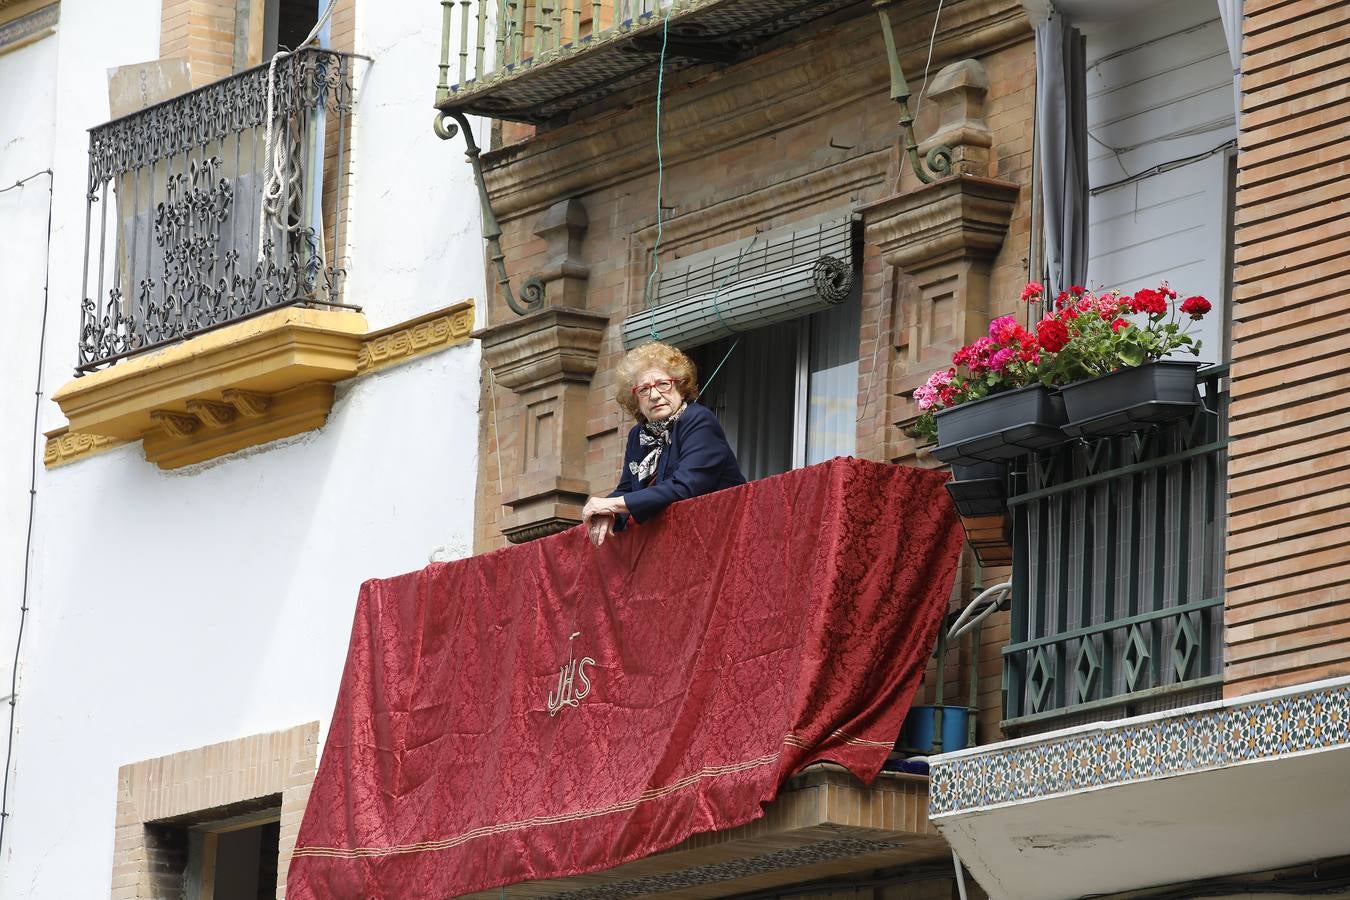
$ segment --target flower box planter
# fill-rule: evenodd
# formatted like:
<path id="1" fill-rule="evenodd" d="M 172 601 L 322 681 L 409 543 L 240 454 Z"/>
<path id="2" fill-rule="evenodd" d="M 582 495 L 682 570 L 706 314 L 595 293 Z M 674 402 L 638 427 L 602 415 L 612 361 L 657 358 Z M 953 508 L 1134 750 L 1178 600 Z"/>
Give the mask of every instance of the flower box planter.
<path id="1" fill-rule="evenodd" d="M 974 464 L 1011 459 L 1029 452 L 1062 443 L 1066 439 L 1061 427 L 1065 421 L 1064 409 L 1059 397 L 1039 384 L 997 394 L 936 412 L 938 443 L 931 451 L 936 458 L 955 464 Z"/>
<path id="2" fill-rule="evenodd" d="M 1005 470 L 1003 464 L 995 462 L 982 462 L 973 465 L 957 464 L 952 465 L 952 480 L 947 483 L 946 488 L 953 500 L 959 514 L 963 517 L 974 517 L 1000 515 L 1006 510 Z"/>
<path id="3" fill-rule="evenodd" d="M 1201 364 L 1193 361 L 1158 360 L 1066 386 L 1061 390 L 1068 419 L 1063 431 L 1072 436 L 1101 436 L 1125 433 L 1151 425 L 1190 416 L 1201 402 L 1197 389 L 1196 371 Z"/>

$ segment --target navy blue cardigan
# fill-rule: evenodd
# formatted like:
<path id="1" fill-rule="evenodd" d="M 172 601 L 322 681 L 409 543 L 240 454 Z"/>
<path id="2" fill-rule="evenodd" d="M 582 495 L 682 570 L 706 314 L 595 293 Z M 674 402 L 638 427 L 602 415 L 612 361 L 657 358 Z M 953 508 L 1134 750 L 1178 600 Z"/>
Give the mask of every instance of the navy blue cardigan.
<path id="1" fill-rule="evenodd" d="M 742 484 L 746 482 L 719 422 L 707 407 L 691 402 L 679 417 L 671 433 L 671 445 L 662 452 L 655 479 L 649 487 L 639 487 L 636 475 L 632 474 L 628 463 L 642 460 L 647 452 L 639 443 L 641 424 L 632 427 L 628 436 L 620 483 L 610 497 L 623 496 L 630 514 L 639 524 L 653 517 L 674 502 Z"/>

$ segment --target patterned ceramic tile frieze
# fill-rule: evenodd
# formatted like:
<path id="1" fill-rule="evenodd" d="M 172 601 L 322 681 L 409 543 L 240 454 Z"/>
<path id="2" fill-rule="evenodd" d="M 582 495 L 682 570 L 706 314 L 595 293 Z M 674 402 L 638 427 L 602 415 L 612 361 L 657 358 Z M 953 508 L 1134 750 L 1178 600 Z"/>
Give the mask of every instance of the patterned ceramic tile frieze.
<path id="1" fill-rule="evenodd" d="M 1006 803 L 1043 798 L 1093 788 L 1111 786 L 1350 745 L 1350 683 L 1298 693 L 1176 712 L 1043 739 L 1037 743 L 1020 743 L 932 762 L 929 815 L 934 817 Z"/>

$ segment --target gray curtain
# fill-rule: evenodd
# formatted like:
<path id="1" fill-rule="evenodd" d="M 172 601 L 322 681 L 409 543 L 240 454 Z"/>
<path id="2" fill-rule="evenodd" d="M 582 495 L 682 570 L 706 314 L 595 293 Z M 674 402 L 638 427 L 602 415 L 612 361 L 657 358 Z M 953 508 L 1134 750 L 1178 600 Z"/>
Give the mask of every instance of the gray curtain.
<path id="1" fill-rule="evenodd" d="M 1079 31 L 1066 23 L 1061 15 L 1054 13 L 1035 30 L 1037 77 L 1036 122 L 1042 184 L 1045 261 L 1044 270 L 1051 296 L 1073 284 L 1082 284 L 1087 276 L 1088 248 L 1088 200 L 1085 41 Z"/>
<path id="2" fill-rule="evenodd" d="M 1242 111 L 1240 82 L 1242 53 L 1241 46 L 1242 42 L 1243 0 L 1217 0 L 1233 71 L 1233 88 L 1235 116 L 1238 130 L 1240 130 L 1240 118 Z"/>
<path id="3" fill-rule="evenodd" d="M 709 389 L 700 398 L 717 415 L 744 474 L 752 481 L 793 469 L 794 413 L 798 339 L 804 320 L 798 319 L 771 325 L 742 334 L 735 350 L 727 356 L 734 339 L 727 339 L 698 347 L 691 354 L 698 366 L 700 381 L 706 383 L 725 357 L 725 362 Z"/>

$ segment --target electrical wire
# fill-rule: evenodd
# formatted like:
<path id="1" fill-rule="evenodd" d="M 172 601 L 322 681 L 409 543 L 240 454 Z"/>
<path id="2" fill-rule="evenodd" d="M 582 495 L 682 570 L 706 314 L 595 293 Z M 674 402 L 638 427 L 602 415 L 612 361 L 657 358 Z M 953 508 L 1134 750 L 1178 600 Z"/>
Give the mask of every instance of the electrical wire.
<path id="1" fill-rule="evenodd" d="M 662 100 L 664 80 L 664 73 L 668 42 L 670 14 L 669 10 L 663 19 L 662 38 L 662 46 L 659 61 L 655 111 L 655 143 L 658 179 L 656 197 L 657 231 L 652 250 L 653 266 L 648 278 L 646 289 L 646 304 L 649 308 L 655 303 L 652 289 L 660 270 L 660 249 L 663 237 L 663 205 L 664 171 L 663 151 L 661 139 Z M 652 340 L 659 341 L 660 337 L 655 325 L 655 316 L 653 315 L 650 322 Z"/>
<path id="2" fill-rule="evenodd" d="M 1116 181 L 1089 189 L 1090 197 L 1121 187 L 1201 161 L 1219 153 L 1235 148 L 1237 144 L 1236 139 L 1230 139 L 1209 150 L 1158 164 L 1154 166 Z"/>
<path id="3" fill-rule="evenodd" d="M 10 778 L 16 722 L 15 709 L 18 697 L 17 683 L 20 656 L 28 607 L 34 525 L 37 490 L 37 445 L 43 390 L 43 373 L 50 290 L 50 264 L 53 210 L 53 170 L 45 169 L 18 181 L 10 187 L 0 189 L 0 193 L 21 188 L 28 182 L 44 175 L 48 178 L 48 203 L 46 233 L 46 251 L 44 263 L 44 294 L 41 313 L 31 445 L 29 503 L 24 551 L 19 623 L 11 671 L 9 704 L 10 708 L 4 767 L 3 786 L 0 790 L 0 854 L 2 854 L 7 821 L 10 815 L 8 806 Z"/>
<path id="4" fill-rule="evenodd" d="M 922 101 L 926 91 L 937 32 L 944 0 L 939 0 L 932 30 L 922 85 L 916 101 L 914 117 L 917 118 L 921 109 Z"/>

